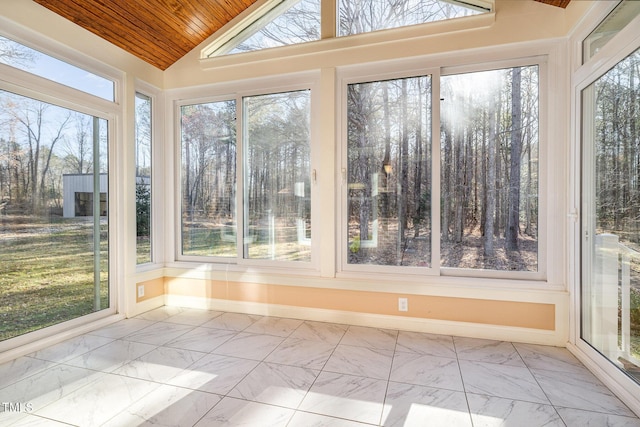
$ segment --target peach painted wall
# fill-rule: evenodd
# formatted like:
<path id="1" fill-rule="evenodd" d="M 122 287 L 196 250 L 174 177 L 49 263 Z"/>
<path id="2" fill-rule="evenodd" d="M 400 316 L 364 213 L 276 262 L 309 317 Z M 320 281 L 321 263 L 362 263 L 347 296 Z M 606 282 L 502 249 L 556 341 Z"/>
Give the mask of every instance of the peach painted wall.
<path id="1" fill-rule="evenodd" d="M 152 299 L 165 294 L 165 280 L 166 279 L 162 278 L 155 279 L 137 283 L 136 286 L 136 303 Z M 140 298 L 137 295 L 137 288 L 140 286 L 144 286 L 144 296 Z"/>
<path id="2" fill-rule="evenodd" d="M 289 306 L 408 317 L 514 327 L 529 328 L 550 331 L 555 330 L 555 304 L 522 302 L 419 295 L 411 295 L 396 293 L 359 291 L 276 285 L 196 279 L 189 279 L 165 277 L 164 282 L 167 295 L 270 304 Z M 408 297 L 410 309 L 406 312 L 398 312 L 398 297 Z"/>

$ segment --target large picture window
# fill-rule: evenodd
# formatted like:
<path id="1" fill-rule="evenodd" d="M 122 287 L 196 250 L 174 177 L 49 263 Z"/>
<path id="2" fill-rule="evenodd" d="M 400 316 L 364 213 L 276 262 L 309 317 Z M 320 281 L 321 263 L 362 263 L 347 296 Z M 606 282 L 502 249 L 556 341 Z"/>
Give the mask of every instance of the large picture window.
<path id="1" fill-rule="evenodd" d="M 347 222 L 348 232 L 348 264 L 367 264 L 426 267 L 431 265 L 431 108 L 431 80 L 429 76 L 353 84 L 347 86 L 347 127 L 348 189 Z"/>
<path id="2" fill-rule="evenodd" d="M 254 95 L 201 104 L 185 105 L 180 108 L 182 184 L 182 256 L 221 257 L 230 260 L 257 260 L 311 262 L 311 176 L 310 89 L 294 91 Z M 237 182 L 242 182 L 242 189 L 237 189 Z M 236 110 L 236 105 L 241 105 L 241 111 Z"/>
<path id="3" fill-rule="evenodd" d="M 321 2 L 317 0 L 274 0 L 262 3 L 257 7 L 252 6 L 253 10 L 236 24 L 223 33 L 201 52 L 201 58 L 205 58 L 299 44 L 337 37 L 343 37 L 465 17 L 491 12 L 493 5 L 493 0 L 401 0 L 392 2 L 380 0 L 366 0 L 358 1 L 336 0 L 334 12 L 327 8 L 321 11 Z M 336 24 L 334 29 L 332 25 L 326 25 L 321 31 L 321 22 L 325 23 L 333 20 Z"/>
<path id="4" fill-rule="evenodd" d="M 440 0 L 420 0 L 416 1 L 402 0 L 394 2 L 379 0 L 367 0 L 354 2 L 346 0 L 338 0 L 339 15 L 338 22 L 338 36 L 346 36 L 425 23 L 445 20 L 488 12 L 489 8 L 474 6 L 472 1 Z"/>
<path id="5" fill-rule="evenodd" d="M 538 66 L 527 66 L 462 74 L 443 76 L 441 80 L 441 261 L 443 267 L 514 271 L 538 271 L 538 179 L 539 147 Z"/>
<path id="6" fill-rule="evenodd" d="M 245 215 L 244 258 L 289 261 L 311 261 L 310 142 L 310 90 L 290 92 L 248 97 L 244 98 L 245 129 L 244 134 L 245 177 L 244 184 Z"/>
<path id="7" fill-rule="evenodd" d="M 0 341 L 106 309 L 111 306 L 109 286 L 108 161 L 108 123 L 105 119 L 6 91 L 0 91 L 0 290 Z"/>
<path id="8" fill-rule="evenodd" d="M 152 184 L 151 180 L 152 174 L 152 102 L 151 98 L 140 93 L 136 93 L 136 124 L 135 128 L 136 144 L 136 170 L 135 189 L 136 211 L 136 242 L 137 264 L 151 263 L 152 259 L 152 244 L 151 240 L 152 220 Z"/>
<path id="9" fill-rule="evenodd" d="M 182 251 L 183 255 L 202 256 L 235 257 L 237 252 L 236 196 L 236 104 L 234 100 L 181 106 L 182 176 Z"/>
<path id="10" fill-rule="evenodd" d="M 226 50 L 231 54 L 302 43 L 320 39 L 320 0 L 298 0 L 296 1 L 283 1 L 269 13 L 262 17 L 246 30 L 242 32 L 221 49 L 217 54 L 221 54 Z"/>
<path id="11" fill-rule="evenodd" d="M 115 85 L 113 81 L 81 68 L 58 59 L 5 37 L 0 36 L 0 62 L 49 80 L 84 92 L 109 101 L 115 101 Z"/>
<path id="12" fill-rule="evenodd" d="M 397 267 L 428 267 L 432 273 L 446 267 L 448 274 L 467 274 L 464 270 L 517 273 L 539 273 L 539 243 L 539 65 L 525 65 L 484 71 L 352 83 L 345 82 L 346 118 L 343 131 L 346 137 L 344 227 L 342 257 L 345 270 L 364 271 L 357 264 Z M 431 103 L 432 96 L 440 102 L 436 110 Z M 434 131 L 439 133 L 438 141 L 431 138 Z M 417 273 L 405 268 L 404 272 Z"/>

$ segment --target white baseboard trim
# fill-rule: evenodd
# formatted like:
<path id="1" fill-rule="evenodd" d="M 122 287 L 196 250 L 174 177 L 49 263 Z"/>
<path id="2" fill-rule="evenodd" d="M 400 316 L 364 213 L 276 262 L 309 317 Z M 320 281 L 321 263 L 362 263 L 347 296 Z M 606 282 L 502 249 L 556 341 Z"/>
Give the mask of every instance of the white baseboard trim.
<path id="1" fill-rule="evenodd" d="M 145 312 L 161 307 L 165 304 L 165 295 L 161 295 L 156 297 L 140 302 L 133 304 L 133 305 L 127 314 L 127 317 L 134 317 Z"/>
<path id="2" fill-rule="evenodd" d="M 526 328 L 511 327 L 483 324 L 448 321 L 364 313 L 258 303 L 173 295 L 165 295 L 165 305 L 270 316 L 295 318 L 305 320 L 339 323 L 352 325 L 394 329 L 439 334 L 515 342 L 530 343 L 565 347 L 566 339 L 557 331 L 549 331 Z"/>
<path id="3" fill-rule="evenodd" d="M 637 392 L 640 387 L 623 373 L 598 354 L 596 357 L 601 357 L 604 365 L 597 362 L 588 354 L 577 346 L 571 343 L 567 343 L 566 347 L 591 372 L 608 388 L 633 412 L 640 417 L 640 394 Z"/>

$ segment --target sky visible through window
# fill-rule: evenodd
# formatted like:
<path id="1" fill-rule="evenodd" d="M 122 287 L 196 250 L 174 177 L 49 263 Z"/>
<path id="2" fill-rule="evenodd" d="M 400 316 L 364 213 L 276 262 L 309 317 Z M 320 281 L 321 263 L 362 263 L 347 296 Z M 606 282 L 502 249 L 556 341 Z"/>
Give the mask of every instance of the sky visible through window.
<path id="1" fill-rule="evenodd" d="M 114 82 L 68 63 L 57 59 L 4 37 L 0 36 L 0 63 L 5 64 L 64 85 L 110 101 L 114 101 Z"/>
<path id="2" fill-rule="evenodd" d="M 364 0 L 356 2 L 340 0 L 338 2 L 337 37 L 347 36 L 375 31 L 469 16 L 487 12 L 491 10 L 483 6 L 473 6 L 473 0 L 467 2 L 458 2 L 454 0 L 399 0 L 391 2 L 386 0 Z M 205 54 L 209 57 L 220 55 L 232 54 L 310 42 L 320 39 L 321 8 L 319 0 L 282 0 L 271 9 L 247 25 L 231 30 L 237 32 L 229 41 Z"/>

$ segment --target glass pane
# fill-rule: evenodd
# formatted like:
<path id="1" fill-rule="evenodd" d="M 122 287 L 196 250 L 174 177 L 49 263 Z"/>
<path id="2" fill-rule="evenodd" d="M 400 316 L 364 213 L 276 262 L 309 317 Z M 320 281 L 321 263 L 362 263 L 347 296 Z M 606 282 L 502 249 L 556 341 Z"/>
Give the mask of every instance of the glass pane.
<path id="1" fill-rule="evenodd" d="M 303 43 L 320 39 L 320 0 L 290 0 L 277 3 L 275 7 L 242 30 L 227 43 L 209 55 L 210 56 L 239 53 L 276 47 Z"/>
<path id="2" fill-rule="evenodd" d="M 431 80 L 430 76 L 354 84 L 348 86 L 347 110 L 348 152 L 348 263 L 405 266 L 431 266 Z"/>
<path id="3" fill-rule="evenodd" d="M 640 49 L 614 67 L 582 92 L 583 115 L 583 173 L 582 192 L 584 209 L 582 223 L 583 238 L 582 255 L 582 338 L 629 375 L 640 383 L 640 179 L 640 127 L 637 122 L 640 109 Z"/>
<path id="4" fill-rule="evenodd" d="M 236 131 L 235 122 L 236 110 L 235 101 L 222 101 L 210 103 L 182 106 L 181 111 L 182 179 L 182 253 L 186 255 L 230 257 L 237 257 L 237 241 L 235 196 L 236 192 Z"/>
<path id="5" fill-rule="evenodd" d="M 105 120 L 6 92 L 0 92 L 0 341 L 82 316 L 109 307 L 108 242 L 108 146 L 107 124 Z"/>
<path id="6" fill-rule="evenodd" d="M 487 12 L 488 10 L 473 6 L 468 3 L 443 0 L 402 0 L 398 2 L 391 2 L 384 0 L 365 0 L 361 1 L 339 0 L 338 36 L 345 36 L 387 29 L 474 15 Z"/>
<path id="7" fill-rule="evenodd" d="M 441 83 L 441 266 L 446 267 L 514 271 L 538 271 L 538 200 L 539 112 L 538 66 L 529 66 L 441 77 Z"/>
<path id="8" fill-rule="evenodd" d="M 310 140 L 310 90 L 256 96 L 244 98 L 244 141 L 245 164 L 244 183 L 245 215 L 244 258 L 286 261 L 311 261 L 311 255 Z"/>
<path id="9" fill-rule="evenodd" d="M 151 106 L 151 99 L 144 95 L 137 93 L 135 98 L 136 106 L 136 124 L 135 128 L 136 142 L 136 178 L 135 185 L 136 207 L 136 236 L 137 264 L 148 263 L 152 261 L 151 242 L 151 199 L 152 195 L 151 176 L 152 127 Z"/>
<path id="10" fill-rule="evenodd" d="M 637 16 L 640 14 L 640 2 L 636 0 L 623 0 L 594 30 L 583 42 L 583 64 L 592 57 L 617 34 L 633 20 Z"/>
<path id="11" fill-rule="evenodd" d="M 4 37 L 0 36 L 0 63 L 5 64 L 70 87 L 104 99 L 110 101 L 114 101 L 114 82 L 63 61 L 57 59 Z"/>

